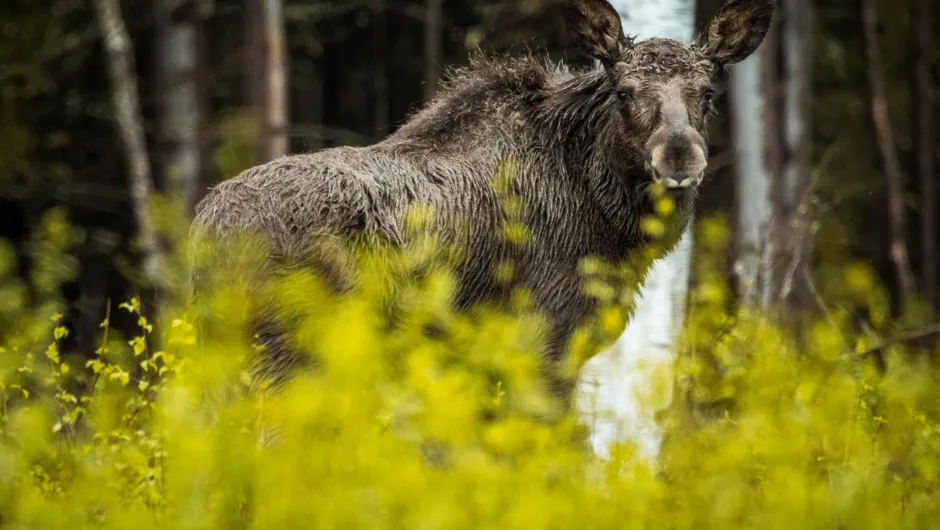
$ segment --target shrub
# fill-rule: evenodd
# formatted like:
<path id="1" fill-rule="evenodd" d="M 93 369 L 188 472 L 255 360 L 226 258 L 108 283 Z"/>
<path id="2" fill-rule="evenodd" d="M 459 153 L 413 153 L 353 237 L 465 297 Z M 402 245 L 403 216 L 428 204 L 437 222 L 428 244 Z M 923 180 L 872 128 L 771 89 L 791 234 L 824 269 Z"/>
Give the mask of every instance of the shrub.
<path id="1" fill-rule="evenodd" d="M 865 354 L 893 324 L 882 316 L 871 331 L 853 331 L 849 314 L 856 306 L 878 315 L 885 296 L 865 271 L 852 263 L 830 282 L 828 311 L 816 320 L 807 319 L 800 336 L 733 305 L 716 267 L 727 237 L 720 219 L 700 222 L 696 286 L 676 368 L 673 406 L 662 414 L 666 440 L 656 462 L 644 460 L 629 442 L 614 447 L 608 459 L 596 459 L 583 442 L 584 429 L 574 410 L 545 422 L 554 405 L 539 384 L 537 356 L 539 319 L 525 310 L 457 312 L 452 309 L 453 277 L 444 269 L 433 269 L 408 287 L 390 294 L 373 275 L 384 271 L 364 261 L 361 290 L 341 296 L 329 294 L 309 272 L 295 271 L 275 281 L 264 299 L 244 299 L 245 286 L 231 280 L 193 306 L 177 304 L 156 315 L 135 297 L 118 309 L 137 320 L 137 334 L 122 338 L 103 321 L 100 346 L 92 359 L 66 355 L 60 347 L 69 332 L 51 302 L 29 307 L 22 296 L 0 305 L 0 524 L 12 528 L 552 528 L 717 528 L 734 526 L 768 528 L 919 528 L 939 519 L 937 482 L 940 477 L 940 394 L 934 357 L 896 345 Z M 246 361 L 258 354 L 246 332 L 247 304 L 275 303 L 298 324 L 292 340 L 315 361 L 314 367 L 276 388 L 252 383 Z M 68 272 L 49 256 L 41 282 L 51 282 Z M 400 317 L 390 326 L 385 307 L 390 295 L 399 300 Z M 212 315 L 216 329 L 200 338 L 197 315 Z M 46 227 L 53 241 L 63 242 L 61 219 Z M 0 289 L 18 292 L 12 279 L 3 277 Z M 429 323 L 442 332 L 427 334 Z"/>

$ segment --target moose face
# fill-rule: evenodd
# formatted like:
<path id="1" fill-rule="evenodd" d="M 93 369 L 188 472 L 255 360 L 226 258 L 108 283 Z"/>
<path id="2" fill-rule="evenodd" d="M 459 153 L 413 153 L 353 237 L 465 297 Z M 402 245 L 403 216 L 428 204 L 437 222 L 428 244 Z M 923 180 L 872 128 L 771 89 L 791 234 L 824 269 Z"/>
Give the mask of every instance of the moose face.
<path id="1" fill-rule="evenodd" d="M 618 13 L 606 0 L 569 0 L 566 13 L 569 29 L 576 44 L 584 51 L 601 62 L 610 79 L 612 88 L 609 101 L 622 117 L 626 140 L 620 148 L 631 161 L 640 161 L 651 179 L 673 190 L 691 189 L 701 183 L 707 163 L 706 129 L 708 116 L 713 113 L 714 83 L 724 75 L 727 66 L 742 61 L 757 49 L 770 27 L 775 9 L 775 0 L 731 0 L 722 7 L 709 24 L 706 32 L 690 44 L 662 38 L 651 38 L 638 43 L 624 35 Z"/>

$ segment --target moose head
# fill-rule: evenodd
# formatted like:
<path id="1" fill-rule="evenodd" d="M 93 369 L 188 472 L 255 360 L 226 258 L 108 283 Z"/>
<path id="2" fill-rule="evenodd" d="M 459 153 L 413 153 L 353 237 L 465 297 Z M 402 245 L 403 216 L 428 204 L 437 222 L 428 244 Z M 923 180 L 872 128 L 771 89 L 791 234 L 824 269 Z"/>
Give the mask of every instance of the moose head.
<path id="1" fill-rule="evenodd" d="M 716 93 L 716 84 L 724 78 L 728 66 L 744 60 L 759 47 L 771 25 L 775 8 L 775 0 L 729 0 L 709 22 L 706 30 L 690 44 L 663 38 L 652 38 L 638 42 L 624 34 L 619 14 L 607 0 L 570 0 L 567 4 L 566 19 L 575 44 L 583 51 L 600 62 L 610 80 L 609 103 L 617 107 L 622 118 L 621 152 L 615 154 L 631 161 L 640 161 L 649 177 L 673 191 L 693 189 L 701 183 L 707 163 L 707 118 L 714 113 L 713 99 Z"/>

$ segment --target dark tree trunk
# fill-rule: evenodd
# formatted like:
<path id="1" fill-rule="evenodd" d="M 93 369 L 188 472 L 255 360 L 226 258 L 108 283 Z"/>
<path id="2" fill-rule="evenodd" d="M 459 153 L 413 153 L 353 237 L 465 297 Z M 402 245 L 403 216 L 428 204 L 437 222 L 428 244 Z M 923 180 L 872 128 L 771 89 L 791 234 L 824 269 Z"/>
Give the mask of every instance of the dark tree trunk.
<path id="1" fill-rule="evenodd" d="M 904 308 L 914 291 L 914 279 L 911 270 L 905 238 L 906 230 L 903 176 L 894 140 L 894 135 L 888 115 L 884 70 L 878 36 L 879 17 L 875 0 L 861 0 L 862 20 L 867 52 L 868 70 L 868 79 L 871 102 L 871 112 L 875 135 L 879 151 L 882 159 L 888 197 L 890 240 L 890 257 L 895 266 L 900 296 L 900 306 Z"/>
<path id="2" fill-rule="evenodd" d="M 922 261 L 921 265 L 923 292 L 926 299 L 936 307 L 940 301 L 938 297 L 938 275 L 940 271 L 937 244 L 938 231 L 937 202 L 939 200 L 935 175 L 935 164 L 936 148 L 933 135 L 933 92 L 930 73 L 933 61 L 933 47 L 931 29 L 931 0 L 915 0 L 914 16 L 912 18 L 912 34 L 915 53 L 911 105 L 917 176 L 920 185 L 921 213 L 921 245 Z"/>
<path id="3" fill-rule="evenodd" d="M 212 145 L 210 128 L 206 126 L 212 118 L 211 114 L 212 104 L 212 72 L 210 66 L 209 50 L 211 42 L 211 36 L 207 31 L 204 13 L 197 9 L 196 32 L 197 53 L 195 78 L 201 124 L 197 133 L 197 142 L 199 147 L 200 169 L 197 185 L 193 199 L 193 205 L 197 204 L 204 196 L 213 178 L 212 155 Z"/>
<path id="4" fill-rule="evenodd" d="M 291 113 L 298 129 L 303 131 L 303 149 L 309 151 L 317 151 L 334 140 L 323 133 L 324 113 L 323 73 L 321 56 L 307 56 L 298 61 L 294 67 L 297 75 L 290 83 L 292 107 Z"/>
<path id="5" fill-rule="evenodd" d="M 266 118 L 267 78 L 264 16 L 264 0 L 244 0 L 243 5 L 244 9 L 243 18 L 245 35 L 244 44 L 244 68 L 243 72 L 244 92 L 244 102 L 256 126 L 254 130 L 261 131 L 266 130 Z M 265 141 L 267 135 L 263 132 L 254 136 L 255 143 L 252 164 L 261 163 L 267 160 L 267 155 Z"/>
<path id="6" fill-rule="evenodd" d="M 425 0 L 424 29 L 424 99 L 429 100 L 435 93 L 440 72 L 441 50 L 441 36 L 442 0 Z"/>
<path id="7" fill-rule="evenodd" d="M 386 0 L 373 0 L 373 58 L 375 62 L 372 73 L 373 84 L 372 88 L 374 116 L 373 123 L 376 138 L 381 138 L 389 133 L 389 102 L 387 54 L 388 40 L 387 9 Z"/>
<path id="8" fill-rule="evenodd" d="M 811 154 L 810 104 L 811 86 L 811 0 L 784 0 L 781 40 L 783 60 L 782 65 L 782 116 L 783 164 L 781 172 L 780 193 L 775 194 L 774 216 L 778 221 L 778 240 L 775 247 L 779 264 L 774 275 L 774 298 L 794 310 L 804 309 L 811 303 L 805 272 L 809 269 L 812 252 L 812 239 L 809 207 L 811 188 L 810 176 Z"/>

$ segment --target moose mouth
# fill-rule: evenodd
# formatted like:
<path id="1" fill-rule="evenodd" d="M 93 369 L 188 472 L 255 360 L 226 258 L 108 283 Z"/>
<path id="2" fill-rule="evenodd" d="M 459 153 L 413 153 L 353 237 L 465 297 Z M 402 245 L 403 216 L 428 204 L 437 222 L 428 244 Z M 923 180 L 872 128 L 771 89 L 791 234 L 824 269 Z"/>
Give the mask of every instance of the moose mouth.
<path id="1" fill-rule="evenodd" d="M 667 190 L 676 191 L 691 189 L 696 188 L 703 180 L 704 170 L 694 175 L 690 176 L 685 174 L 680 174 L 664 175 L 659 172 L 649 164 L 646 164 L 646 170 L 655 183 L 661 183 Z"/>
<path id="2" fill-rule="evenodd" d="M 660 183 L 669 190 L 682 190 L 694 188 L 702 182 L 707 162 L 704 151 L 697 143 L 684 136 L 676 136 L 665 142 L 653 146 L 646 158 L 645 169 L 655 182 Z"/>

